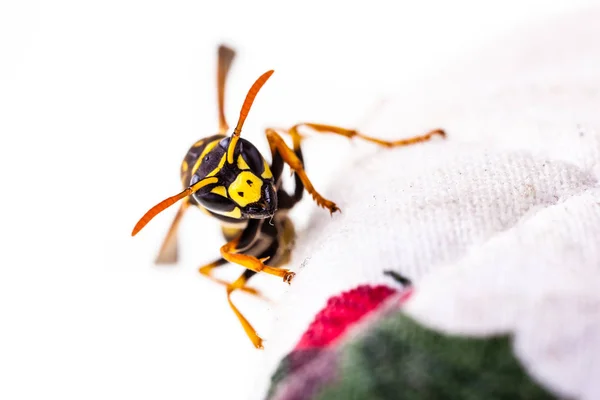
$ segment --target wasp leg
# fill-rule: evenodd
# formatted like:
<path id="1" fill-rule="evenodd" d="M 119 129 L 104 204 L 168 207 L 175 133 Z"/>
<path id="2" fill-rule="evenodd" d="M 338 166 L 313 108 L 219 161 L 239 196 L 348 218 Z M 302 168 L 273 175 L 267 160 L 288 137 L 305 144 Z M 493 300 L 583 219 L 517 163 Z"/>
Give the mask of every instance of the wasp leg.
<path id="1" fill-rule="evenodd" d="M 304 187 L 300 179 L 298 174 L 294 174 L 292 170 L 295 181 L 294 193 L 290 195 L 284 189 L 280 187 L 277 192 L 278 204 L 278 209 L 283 210 L 289 210 L 302 199 L 304 191 Z M 277 183 L 277 186 L 280 186 L 280 179 L 283 171 L 284 163 L 283 159 L 280 153 L 276 151 L 272 155 L 271 169 L 274 179 Z M 302 152 L 299 142 L 294 145 L 293 150 L 299 160 L 304 163 Z"/>
<path id="2" fill-rule="evenodd" d="M 227 298 L 230 306 L 238 318 L 244 330 L 256 348 L 262 348 L 262 340 L 248 321 L 231 301 L 231 293 L 236 290 L 244 290 L 246 284 L 249 279 L 257 273 L 251 270 L 246 270 L 240 277 L 227 288 Z M 262 252 L 259 256 L 262 259 L 273 257 L 271 260 L 276 262 L 277 257 L 274 258 L 280 249 L 281 244 L 278 240 L 274 240 L 267 249 Z"/>
<path id="3" fill-rule="evenodd" d="M 160 250 L 155 260 L 155 264 L 169 264 L 177 262 L 178 258 L 178 251 L 177 230 L 183 215 L 189 206 L 189 202 L 186 198 L 181 204 L 179 209 L 173 220 L 171 225 L 164 239 Z"/>
<path id="4" fill-rule="evenodd" d="M 232 292 L 236 290 L 243 290 L 248 279 L 256 273 L 256 272 L 250 270 L 246 270 L 240 277 L 229 286 L 227 288 L 227 299 L 230 306 L 233 311 L 237 317 L 243 328 L 248 337 L 257 349 L 263 349 L 262 340 L 258 335 L 256 331 L 249 322 L 232 302 L 231 297 Z"/>
<path id="5" fill-rule="evenodd" d="M 214 282 L 227 287 L 230 287 L 234 284 L 215 277 L 211 275 L 212 270 L 221 266 L 227 263 L 226 259 L 220 258 L 219 259 L 211 263 L 205 265 L 199 268 L 200 275 L 201 274 Z M 258 297 L 263 297 L 259 291 L 253 288 L 248 287 L 244 286 L 245 287 L 239 288 L 239 289 L 245 292 Z"/>
<path id="6" fill-rule="evenodd" d="M 301 123 L 295 125 L 286 131 L 292 136 L 293 140 L 301 141 L 302 137 L 298 132 L 298 129 L 303 126 L 308 127 L 320 133 L 327 133 L 336 134 L 350 138 L 357 137 L 367 141 L 375 143 L 385 147 L 394 147 L 405 146 L 430 140 L 435 135 L 446 136 L 445 130 L 440 129 L 436 129 L 422 135 L 393 141 L 390 141 L 368 136 L 361 133 L 355 130 L 329 125 L 312 123 Z"/>
<path id="7" fill-rule="evenodd" d="M 278 153 L 286 164 L 288 164 L 299 180 L 307 191 L 313 198 L 318 205 L 328 209 L 331 214 L 339 210 L 335 203 L 322 197 L 316 190 L 309 179 L 304 169 L 302 160 L 288 146 L 277 132 L 272 129 L 267 129 L 266 134 L 272 153 L 274 156 Z M 296 134 L 296 136 L 292 136 L 294 143 L 294 148 L 299 148 L 300 142 L 300 137 Z"/>
<path id="8" fill-rule="evenodd" d="M 238 253 L 240 251 L 239 244 L 241 236 L 222 246 L 220 250 L 222 257 L 229 262 L 237 264 L 255 272 L 262 272 L 283 278 L 283 282 L 290 283 L 295 275 L 295 273 L 285 269 L 271 267 L 264 264 L 270 257 L 266 257 L 259 259 L 250 255 Z"/>

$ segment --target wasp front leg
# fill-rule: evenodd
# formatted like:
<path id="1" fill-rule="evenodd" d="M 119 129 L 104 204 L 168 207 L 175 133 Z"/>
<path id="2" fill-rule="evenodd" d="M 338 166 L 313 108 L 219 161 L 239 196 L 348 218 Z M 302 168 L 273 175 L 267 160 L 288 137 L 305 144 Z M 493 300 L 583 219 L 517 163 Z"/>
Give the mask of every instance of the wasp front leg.
<path id="1" fill-rule="evenodd" d="M 231 299 L 231 294 L 236 290 L 245 290 L 245 285 L 248 279 L 256 273 L 254 271 L 246 270 L 242 275 L 227 288 L 227 300 L 232 310 L 238 319 L 244 330 L 246 334 L 253 344 L 258 350 L 263 348 L 262 340 L 253 327 L 250 323 L 233 303 Z"/>
<path id="2" fill-rule="evenodd" d="M 280 277 L 287 283 L 290 283 L 295 275 L 295 273 L 287 269 L 276 268 L 268 266 L 264 264 L 270 257 L 265 257 L 260 259 L 250 255 L 240 253 L 239 242 L 241 237 L 239 237 L 222 246 L 220 250 L 222 257 L 229 262 L 237 264 L 257 273 L 261 272 Z"/>
<path id="3" fill-rule="evenodd" d="M 309 179 L 304 169 L 303 163 L 294 150 L 290 148 L 276 131 L 272 129 L 266 129 L 266 134 L 270 147 L 272 155 L 274 160 L 280 157 L 291 169 L 300 181 L 303 186 L 319 206 L 328 209 L 331 214 L 340 210 L 335 203 L 321 196 L 316 190 Z M 300 137 L 297 133 L 292 136 L 294 149 L 300 150 Z"/>
<path id="4" fill-rule="evenodd" d="M 216 282 L 226 286 L 227 300 L 232 310 L 238 319 L 248 337 L 256 348 L 263 349 L 262 340 L 258 335 L 256 331 L 249 322 L 234 304 L 231 299 L 231 295 L 234 291 L 239 290 L 255 295 L 260 296 L 259 292 L 254 289 L 247 287 L 246 284 L 249 278 L 257 273 L 251 270 L 246 270 L 238 279 L 231 283 L 216 278 L 211 275 L 211 271 L 227 263 L 225 259 L 222 258 L 212 263 L 206 265 L 200 268 L 200 273 L 203 275 Z"/>
<path id="5" fill-rule="evenodd" d="M 247 282 L 250 278 L 256 274 L 257 272 L 247 269 L 240 277 L 227 288 L 227 299 L 231 308 L 237 317 L 247 335 L 256 348 L 262 348 L 262 340 L 258 335 L 256 331 L 249 322 L 242 314 L 233 303 L 231 299 L 231 294 L 237 290 L 245 290 Z M 268 248 L 263 251 L 259 256 L 263 261 L 273 256 L 272 260 L 278 264 L 282 261 L 278 253 L 283 244 L 279 239 L 275 239 Z M 284 239 L 282 235 L 281 239 Z"/>

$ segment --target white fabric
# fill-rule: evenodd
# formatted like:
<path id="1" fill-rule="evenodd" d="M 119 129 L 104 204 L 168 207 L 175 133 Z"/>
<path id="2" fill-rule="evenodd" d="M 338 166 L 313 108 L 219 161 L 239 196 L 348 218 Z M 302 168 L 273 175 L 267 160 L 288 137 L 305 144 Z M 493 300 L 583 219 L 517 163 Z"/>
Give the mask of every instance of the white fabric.
<path id="1" fill-rule="evenodd" d="M 448 332 L 477 335 L 508 332 L 514 334 L 516 352 L 534 377 L 560 395 L 589 400 L 600 398 L 600 178 L 600 27 L 597 23 L 600 12 L 589 12 L 521 32 L 482 51 L 476 59 L 419 86 L 387 105 L 368 129 L 369 134 L 389 137 L 410 136 L 439 126 L 448 132 L 447 140 L 436 138 L 428 143 L 391 150 L 357 145 L 357 156 L 339 170 L 339 178 L 323 194 L 337 202 L 344 212 L 330 219 L 324 211 L 315 209 L 307 231 L 301 232 L 292 268 L 299 272 L 276 311 L 278 319 L 267 343 L 264 366 L 259 374 L 257 399 L 263 396 L 273 371 L 331 295 L 367 282 L 395 284 L 381 272 L 392 268 L 414 280 L 417 292 L 407 305 L 407 312 L 425 324 Z"/>

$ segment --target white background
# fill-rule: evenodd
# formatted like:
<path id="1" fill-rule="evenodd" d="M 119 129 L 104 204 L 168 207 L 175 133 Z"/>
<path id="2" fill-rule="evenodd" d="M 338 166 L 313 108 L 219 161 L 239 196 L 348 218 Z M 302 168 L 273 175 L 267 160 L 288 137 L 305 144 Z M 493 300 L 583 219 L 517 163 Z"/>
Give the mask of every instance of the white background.
<path id="1" fill-rule="evenodd" d="M 223 40 L 238 49 L 227 89 L 227 108 L 230 124 L 234 124 L 246 92 L 256 77 L 272 67 L 276 72 L 258 96 L 242 134 L 266 151 L 262 129 L 267 126 L 288 126 L 303 119 L 359 127 L 371 116 L 378 100 L 402 91 L 404 86 L 429 75 L 443 75 L 445 68 L 495 37 L 531 22 L 556 15 L 590 2 L 548 2 L 539 0 L 485 4 L 481 2 L 315 2 L 154 1 L 42 2 L 3 1 L 0 7 L 0 172 L 2 179 L 0 291 L 0 399 L 78 398 L 243 399 L 251 389 L 261 354 L 251 346 L 226 303 L 224 289 L 200 277 L 196 267 L 215 258 L 222 241 L 217 223 L 198 212 L 190 212 L 181 227 L 181 263 L 168 268 L 151 264 L 176 207 L 155 218 L 135 239 L 129 236 L 134 223 L 151 205 L 179 191 L 178 167 L 190 143 L 217 130 L 215 81 L 216 47 Z M 354 146 L 338 138 L 312 138 L 305 150 L 308 171 L 316 186 L 326 193 L 328 171 Z M 236 301 L 268 342 L 271 317 L 269 304 L 238 294 Z M 273 277 L 256 277 L 253 282 L 275 300 L 286 287 Z M 305 201 L 293 212 L 300 225 L 314 205 Z M 234 278 L 242 271 L 231 265 L 221 275 Z M 327 151 L 337 149 L 332 158 Z"/>

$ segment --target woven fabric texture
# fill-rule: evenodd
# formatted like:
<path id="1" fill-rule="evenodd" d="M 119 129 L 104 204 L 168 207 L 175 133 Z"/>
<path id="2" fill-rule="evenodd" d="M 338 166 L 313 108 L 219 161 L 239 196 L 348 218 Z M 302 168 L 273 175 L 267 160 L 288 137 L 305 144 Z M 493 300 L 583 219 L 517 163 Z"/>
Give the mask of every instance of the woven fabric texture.
<path id="1" fill-rule="evenodd" d="M 414 135 L 440 126 L 448 132 L 448 139 L 437 138 L 424 144 L 390 150 L 362 144 L 354 157 L 340 169 L 339 178 L 322 193 L 337 202 L 343 212 L 330 218 L 316 209 L 305 232 L 301 232 L 292 266 L 299 273 L 276 310 L 277 318 L 257 381 L 257 398 L 263 398 L 273 371 L 298 340 L 329 297 L 363 284 L 396 284 L 383 270 L 396 270 L 414 281 L 415 292 L 406 305 L 407 314 L 424 325 L 448 333 L 479 337 L 494 334 L 511 334 L 515 354 L 532 376 L 557 395 L 583 399 L 600 399 L 600 322 L 600 49 L 597 45 L 600 12 L 591 11 L 530 28 L 484 50 L 471 61 L 415 87 L 387 104 L 367 129 L 373 135 L 393 137 Z"/>

